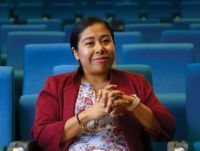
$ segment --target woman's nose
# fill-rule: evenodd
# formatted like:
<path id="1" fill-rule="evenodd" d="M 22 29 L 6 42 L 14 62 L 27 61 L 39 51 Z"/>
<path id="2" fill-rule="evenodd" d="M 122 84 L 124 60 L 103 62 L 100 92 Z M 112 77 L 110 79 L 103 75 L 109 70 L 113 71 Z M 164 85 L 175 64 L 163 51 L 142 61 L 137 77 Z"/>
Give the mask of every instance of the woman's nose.
<path id="1" fill-rule="evenodd" d="M 101 43 L 97 43 L 95 49 L 95 53 L 100 53 L 104 52 L 104 48 L 102 44 Z"/>

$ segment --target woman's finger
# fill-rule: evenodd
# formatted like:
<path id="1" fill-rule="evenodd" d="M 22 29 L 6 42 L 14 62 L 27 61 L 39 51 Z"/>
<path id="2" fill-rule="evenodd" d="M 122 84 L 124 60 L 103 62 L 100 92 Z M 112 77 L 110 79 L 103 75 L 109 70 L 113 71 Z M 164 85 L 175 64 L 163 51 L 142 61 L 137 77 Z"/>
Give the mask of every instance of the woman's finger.
<path id="1" fill-rule="evenodd" d="M 110 84 L 108 85 L 107 85 L 102 89 L 107 90 L 115 89 L 117 86 L 118 85 Z"/>

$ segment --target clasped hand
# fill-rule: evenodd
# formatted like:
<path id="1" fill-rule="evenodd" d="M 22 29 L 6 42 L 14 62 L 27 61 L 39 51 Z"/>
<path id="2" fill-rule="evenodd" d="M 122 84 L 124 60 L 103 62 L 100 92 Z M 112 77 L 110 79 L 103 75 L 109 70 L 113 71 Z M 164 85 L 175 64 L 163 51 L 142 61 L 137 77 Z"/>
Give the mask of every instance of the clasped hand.
<path id="1" fill-rule="evenodd" d="M 105 116 L 109 114 L 115 114 L 118 108 L 121 107 L 127 107 L 133 103 L 133 97 L 131 96 L 125 95 L 125 93 L 117 89 L 117 85 L 110 84 L 106 86 L 98 91 L 96 103 L 95 103 L 90 107 L 87 109 L 88 115 L 89 116 L 91 120 L 98 120 Z"/>

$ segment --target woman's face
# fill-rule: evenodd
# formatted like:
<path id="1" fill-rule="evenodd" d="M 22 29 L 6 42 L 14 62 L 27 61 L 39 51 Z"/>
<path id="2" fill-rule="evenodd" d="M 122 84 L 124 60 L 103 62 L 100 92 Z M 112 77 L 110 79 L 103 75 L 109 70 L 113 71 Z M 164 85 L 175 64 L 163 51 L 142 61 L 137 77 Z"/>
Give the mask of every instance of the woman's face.
<path id="1" fill-rule="evenodd" d="M 84 71 L 84 73 L 97 74 L 103 74 L 106 72 L 108 72 L 114 61 L 114 52 L 115 50 L 113 40 L 109 31 L 104 24 L 98 23 L 97 23 L 88 27 L 79 35 L 78 50 L 73 49 L 74 54 L 77 60 L 80 60 L 82 66 Z"/>

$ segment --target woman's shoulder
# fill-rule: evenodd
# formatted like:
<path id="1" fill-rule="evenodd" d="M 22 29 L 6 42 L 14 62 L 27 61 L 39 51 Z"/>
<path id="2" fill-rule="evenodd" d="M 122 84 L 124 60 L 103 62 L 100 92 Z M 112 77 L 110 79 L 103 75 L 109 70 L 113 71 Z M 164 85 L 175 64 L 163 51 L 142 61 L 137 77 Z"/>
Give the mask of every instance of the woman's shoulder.
<path id="1" fill-rule="evenodd" d="M 53 88 L 57 87 L 57 88 L 61 87 L 65 87 L 65 85 L 69 85 L 67 86 L 73 85 L 74 77 L 77 77 L 75 76 L 76 74 L 76 69 L 75 71 L 64 73 L 53 75 L 48 76 L 47 81 L 46 79 L 46 83 L 45 85 L 49 87 L 49 86 L 51 87 L 55 87 Z"/>

